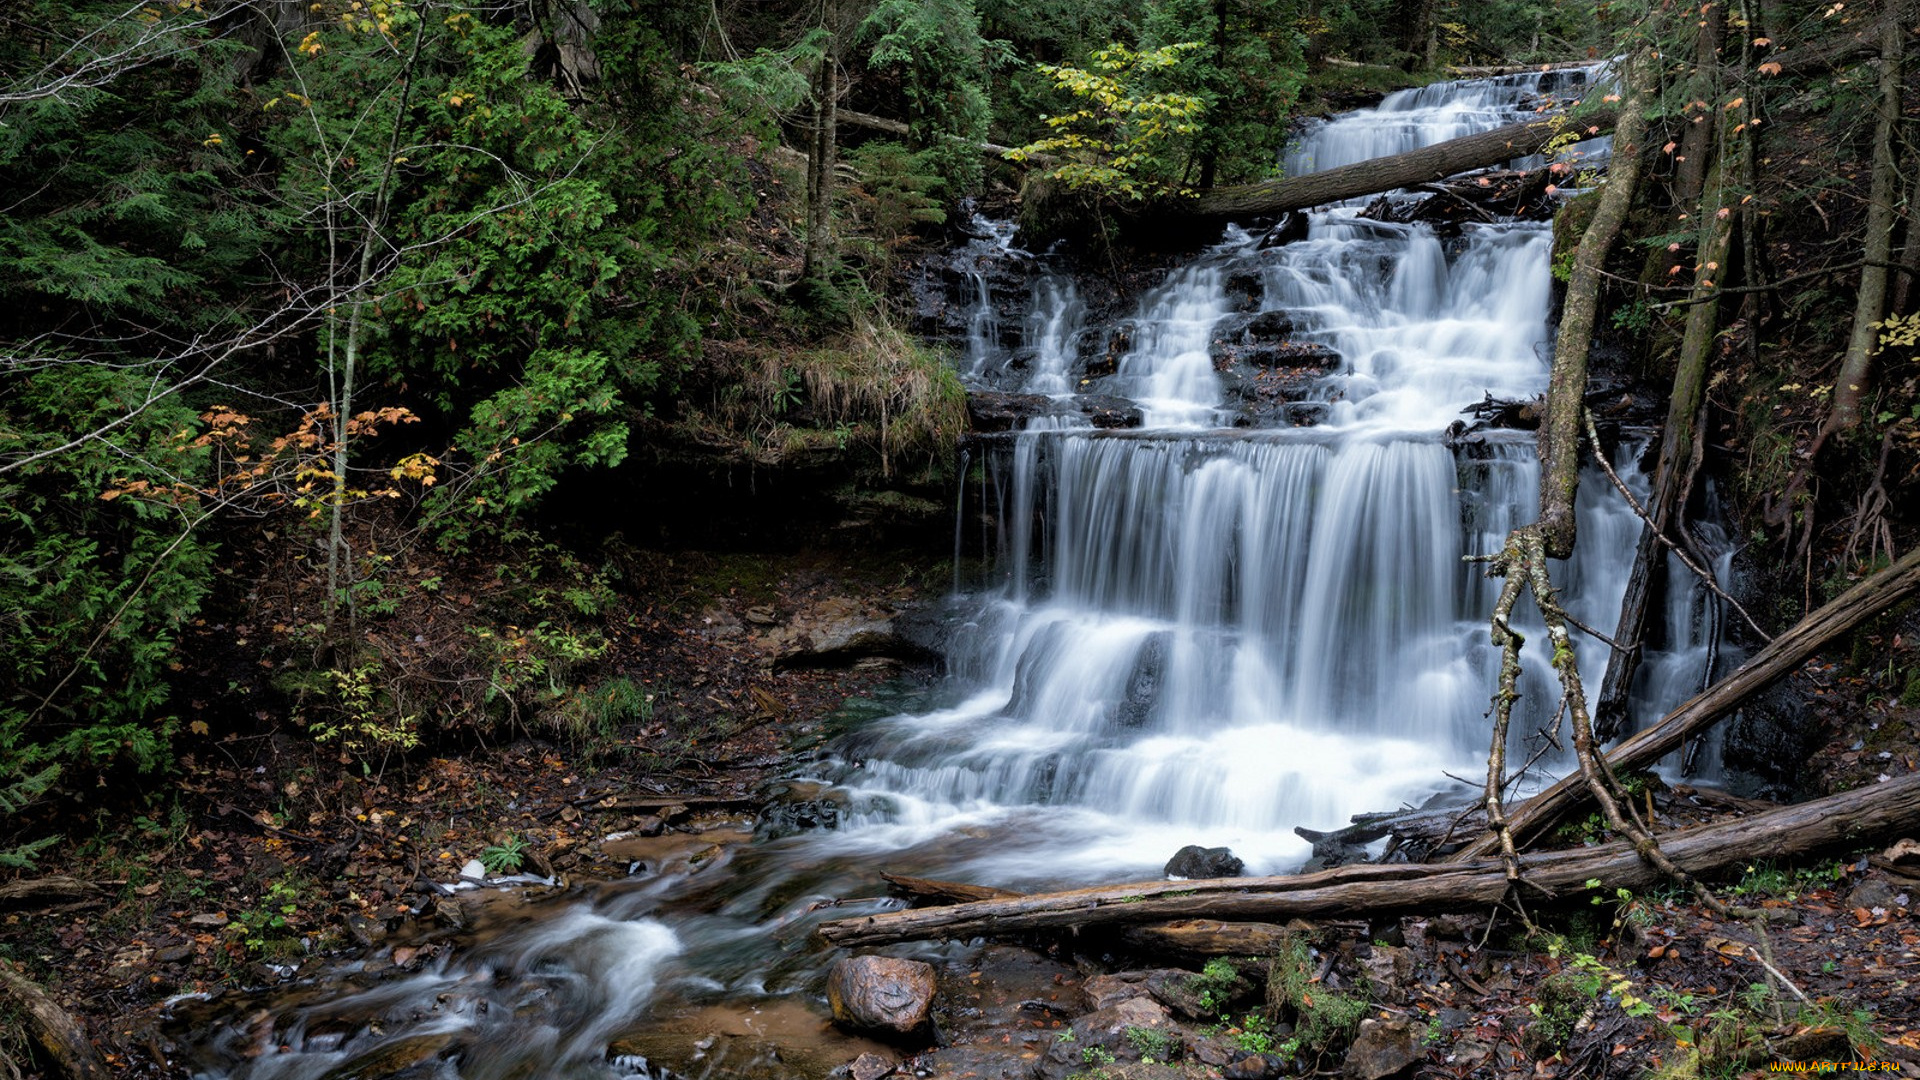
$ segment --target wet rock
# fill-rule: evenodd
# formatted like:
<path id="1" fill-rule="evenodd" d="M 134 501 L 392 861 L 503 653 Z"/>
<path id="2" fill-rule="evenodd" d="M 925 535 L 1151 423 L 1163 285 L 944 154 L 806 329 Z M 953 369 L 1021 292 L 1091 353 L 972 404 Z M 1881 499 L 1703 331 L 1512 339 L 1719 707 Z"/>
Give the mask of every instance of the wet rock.
<path id="1" fill-rule="evenodd" d="M 1449 1063 L 1464 1072 L 1472 1070 L 1488 1060 L 1494 1053 L 1494 1045 L 1476 1038 L 1463 1038 L 1455 1042 L 1448 1055 Z"/>
<path id="2" fill-rule="evenodd" d="M 1064 411 L 1056 400 L 1045 395 L 981 391 L 971 391 L 967 397 L 967 406 L 971 428 L 977 432 L 990 432 L 1019 430 L 1035 417 L 1057 415 Z"/>
<path id="3" fill-rule="evenodd" d="M 1169 878 L 1190 879 L 1232 877 L 1239 876 L 1244 868 L 1243 862 L 1226 847 L 1206 848 L 1195 845 L 1189 845 L 1179 850 L 1164 867 L 1164 874 Z"/>
<path id="4" fill-rule="evenodd" d="M 1146 723 L 1158 698 L 1163 678 L 1168 649 L 1170 634 L 1158 633 L 1149 637 L 1141 649 L 1128 680 L 1124 696 L 1116 706 L 1115 720 L 1123 726 L 1136 727 Z"/>
<path id="5" fill-rule="evenodd" d="M 1068 1030 L 1057 1037 L 1038 1063 L 1037 1074 L 1043 1080 L 1063 1080 L 1076 1073 L 1084 1073 L 1090 1065 L 1103 1061 L 1136 1063 L 1140 1061 L 1143 1036 L 1129 1033 L 1132 1028 L 1173 1039 L 1178 1037 L 1167 1009 L 1147 997 L 1134 997 L 1104 1009 L 1089 1013 L 1074 1021 Z"/>
<path id="6" fill-rule="evenodd" d="M 343 918 L 343 925 L 349 939 L 357 946 L 364 948 L 372 947 L 382 942 L 387 936 L 388 930 L 384 922 L 371 918 L 361 912 L 347 912 Z"/>
<path id="7" fill-rule="evenodd" d="M 403 1037 L 387 1042 L 352 1057 L 339 1066 L 323 1075 L 323 1080 L 382 1080 L 412 1069 L 438 1056 L 453 1045 L 455 1035 L 451 1033 Z"/>
<path id="8" fill-rule="evenodd" d="M 1269 249 L 1305 239 L 1310 235 L 1310 217 L 1306 212 L 1290 211 L 1282 215 L 1279 221 L 1264 234 L 1258 244 L 1259 249 Z"/>
<path id="9" fill-rule="evenodd" d="M 1370 1020 L 1362 1021 L 1355 1040 L 1346 1057 L 1344 1075 L 1352 1080 L 1381 1080 L 1402 1075 L 1425 1057 L 1424 1027 L 1405 1020 Z"/>
<path id="10" fill-rule="evenodd" d="M 1200 1037 L 1190 1041 L 1187 1047 L 1187 1055 L 1201 1064 L 1218 1068 L 1226 1066 L 1244 1054 L 1236 1044 L 1220 1037 Z"/>
<path id="11" fill-rule="evenodd" d="M 924 962 L 881 956 L 859 956 L 839 959 L 829 971 L 827 983 L 828 998 L 834 1021 L 846 1029 L 902 1036 L 911 1035 L 926 1027 L 936 988 L 934 968 Z"/>
<path id="12" fill-rule="evenodd" d="M 1810 774 L 1803 766 L 1824 737 L 1824 726 L 1808 718 L 1804 701 L 1791 686 L 1778 686 L 1753 699 L 1737 713 L 1726 734 L 1721 753 L 1729 791 L 1745 797 L 1787 800 L 1800 793 L 1801 781 Z"/>
<path id="13" fill-rule="evenodd" d="M 1097 428 L 1109 430 L 1140 427 L 1144 417 L 1137 404 L 1125 398 L 1105 395 L 1081 395 L 1072 399 L 1075 409 L 1083 415 Z"/>
<path id="14" fill-rule="evenodd" d="M 1230 310 L 1237 312 L 1256 312 L 1263 300 L 1265 289 L 1262 277 L 1257 271 L 1242 269 L 1228 274 L 1223 285 Z"/>
<path id="15" fill-rule="evenodd" d="M 847 1067 L 847 1075 L 853 1080 L 877 1080 L 894 1072 L 895 1068 L 894 1062 L 878 1054 L 869 1052 L 860 1055 Z"/>
<path id="16" fill-rule="evenodd" d="M 837 829 L 849 807 L 849 797 L 844 790 L 810 782 L 793 782 L 776 786 L 756 825 L 755 836 L 760 840 L 775 839 L 807 832 Z"/>

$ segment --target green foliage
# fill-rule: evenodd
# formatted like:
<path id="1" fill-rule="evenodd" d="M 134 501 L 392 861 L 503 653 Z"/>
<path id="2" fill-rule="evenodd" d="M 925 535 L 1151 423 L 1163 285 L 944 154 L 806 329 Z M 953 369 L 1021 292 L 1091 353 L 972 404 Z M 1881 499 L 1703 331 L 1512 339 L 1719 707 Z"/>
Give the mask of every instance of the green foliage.
<path id="1" fill-rule="evenodd" d="M 488 846 L 480 853 L 479 860 L 488 873 L 496 875 L 516 873 L 522 868 L 529 845 L 525 838 L 517 834 L 511 834 L 497 844 Z"/>
<path id="2" fill-rule="evenodd" d="M 1244 985 L 1237 968 L 1227 959 L 1217 957 L 1209 960 L 1201 972 L 1187 979 L 1184 989 L 1194 995 L 1201 1009 L 1209 1015 L 1224 1015 L 1236 994 Z"/>
<path id="3" fill-rule="evenodd" d="M 1165 1031 L 1129 1025 L 1124 1031 L 1125 1036 L 1143 1062 L 1150 1064 L 1171 1062 L 1179 1054 L 1180 1042 Z"/>
<path id="4" fill-rule="evenodd" d="M 1845 877 L 1847 870 L 1845 863 L 1829 862 L 1791 868 L 1768 861 L 1761 861 L 1745 867 L 1740 880 L 1728 890 L 1735 896 L 1743 898 L 1776 897 L 1795 903 L 1805 894 L 1831 888 Z"/>
<path id="5" fill-rule="evenodd" d="M 147 402 L 148 386 L 140 376 L 76 362 L 53 361 L 39 370 L 11 376 L 9 396 L 0 400 L 0 453 L 11 459 L 59 448 L 71 434 L 130 418 L 93 440 L 0 474 L 0 694 L 0 782 L 17 786 L 22 797 L 46 786 L 39 778 L 55 762 L 151 771 L 165 766 L 177 719 L 167 712 L 169 668 L 176 663 L 177 636 L 196 613 L 210 583 L 214 550 L 193 531 L 203 516 L 198 492 L 182 483 L 201 474 L 206 454 L 192 439 L 195 418 L 174 401 Z"/>
<path id="6" fill-rule="evenodd" d="M 919 226 L 944 224 L 947 219 L 941 196 L 950 186 L 941 172 L 939 158 L 928 150 L 915 151 L 890 140 L 872 140 L 850 151 L 842 158 L 858 179 L 841 191 L 861 232 L 878 247 L 876 262 L 884 266 L 888 252 L 914 239 Z"/>
<path id="7" fill-rule="evenodd" d="M 1009 59 L 1006 42 L 985 40 L 974 0 L 881 0 L 859 29 L 861 37 L 874 41 L 868 62 L 875 68 L 897 68 L 907 110 L 910 142 L 935 172 L 946 179 L 953 196 L 977 191 L 982 175 L 982 157 L 976 146 L 986 139 L 993 112 L 985 78 Z"/>
<path id="8" fill-rule="evenodd" d="M 1290 1055 L 1304 1052 L 1319 1055 L 1334 1052 L 1351 1041 L 1367 1011 L 1366 997 L 1335 992 L 1314 981 L 1314 954 L 1305 938 L 1291 934 L 1269 963 L 1267 997 L 1269 1015 L 1274 1019 L 1290 1013 L 1294 1018 L 1294 1034 L 1285 1050 Z"/>
<path id="9" fill-rule="evenodd" d="M 290 922 L 307 902 L 310 890 L 304 882 L 291 878 L 281 878 L 271 882 L 258 898 L 255 906 L 238 911 L 233 918 L 230 932 L 239 938 L 250 953 L 278 956 L 291 954 L 297 947 L 296 936 Z"/>
<path id="10" fill-rule="evenodd" d="M 1181 178 L 1203 187 L 1272 176 L 1305 78 L 1305 39 L 1296 28 L 1293 5 L 1287 0 L 1253 0 L 1228 6 L 1209 0 L 1153 0 L 1144 11 L 1141 29 L 1142 48 L 1197 43 L 1167 75 L 1168 84 L 1194 96 L 1201 106 L 1199 124 Z"/>
<path id="11" fill-rule="evenodd" d="M 326 672 L 331 684 L 330 709 L 308 720 L 308 733 L 319 743 L 337 742 L 343 749 L 370 767 L 372 759 L 412 750 L 420 744 L 419 716 L 412 714 L 399 715 L 400 705 L 382 683 L 383 666 L 376 659 L 347 669 L 333 669 Z"/>
<path id="12" fill-rule="evenodd" d="M 1205 103 L 1196 95 L 1155 88 L 1164 76 L 1180 65 L 1184 57 L 1202 48 L 1198 42 L 1184 42 L 1137 51 L 1119 43 L 1093 52 L 1088 70 L 1068 65 L 1038 65 L 1073 103 L 1072 111 L 1045 118 L 1052 134 L 1017 150 L 1014 156 L 1021 161 L 1039 155 L 1060 159 L 1045 175 L 1071 189 L 1131 203 L 1184 190 L 1181 181 L 1191 136 L 1198 132 Z"/>

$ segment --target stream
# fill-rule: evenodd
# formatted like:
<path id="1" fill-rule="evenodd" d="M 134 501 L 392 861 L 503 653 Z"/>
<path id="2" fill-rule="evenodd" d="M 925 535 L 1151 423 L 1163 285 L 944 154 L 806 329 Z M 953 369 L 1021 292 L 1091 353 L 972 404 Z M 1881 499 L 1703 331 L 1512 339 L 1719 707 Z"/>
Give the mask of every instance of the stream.
<path id="1" fill-rule="evenodd" d="M 1497 662 L 1485 624 L 1496 590 L 1463 556 L 1491 551 L 1533 512 L 1539 471 L 1530 433 L 1489 429 L 1458 438 L 1461 409 L 1484 398 L 1526 399 L 1546 389 L 1550 345 L 1550 225 L 1520 221 L 1470 224 L 1445 237 L 1426 225 L 1365 220 L 1356 204 L 1312 212 L 1303 236 L 1275 245 L 1238 229 L 1168 274 L 1119 325 L 1094 326 L 1073 275 L 999 225 L 975 245 L 978 260 L 1020 260 L 1034 282 L 1023 320 L 1003 318 L 980 278 L 962 368 L 972 385 L 1055 399 L 1062 408 L 978 444 L 966 546 L 983 553 L 954 603 L 946 678 L 933 694 L 840 735 L 807 777 L 836 809 L 838 826 L 723 845 L 695 871 L 690 852 L 667 853 L 631 880 L 578 887 L 563 901 L 500 914 L 469 947 L 406 973 L 373 959 L 271 991 L 178 1005 L 175 1037 L 196 1077 L 269 1080 L 391 1075 L 487 1080 L 510 1077 L 741 1077 L 815 1075 L 850 1059 L 862 1044 L 826 1030 L 823 981 L 831 955 L 807 940 L 818 921 L 900 906 L 892 899 L 821 905 L 880 894 L 879 869 L 1025 890 L 1155 877 L 1182 846 L 1229 847 L 1251 874 L 1291 872 L 1311 853 L 1293 827 L 1336 828 L 1357 813 L 1468 795 L 1455 780 L 1484 773 L 1486 714 Z M 1292 174 L 1404 151 L 1529 116 L 1544 79 L 1585 81 L 1588 71 L 1427 86 L 1313 127 L 1287 153 Z M 1640 523 L 1597 471 L 1581 484 L 1579 554 L 1559 572 L 1566 605 L 1583 623 L 1610 629 L 1629 573 Z M 1655 715 L 1699 689 L 1714 641 L 1708 598 L 1680 574 L 1635 691 L 1635 716 Z M 1543 650 L 1527 649 L 1514 753 L 1530 754 L 1558 696 Z M 1128 399 L 1141 412 L 1137 429 L 1099 430 L 1072 408 L 1075 393 Z M 1604 646 L 1582 639 L 1579 660 L 1592 686 L 1605 663 Z M 1616 455 L 1624 480 L 1646 488 L 1630 443 Z M 967 945 L 909 947 L 905 955 L 954 956 Z M 1119 349 L 1109 374 L 1090 361 Z"/>

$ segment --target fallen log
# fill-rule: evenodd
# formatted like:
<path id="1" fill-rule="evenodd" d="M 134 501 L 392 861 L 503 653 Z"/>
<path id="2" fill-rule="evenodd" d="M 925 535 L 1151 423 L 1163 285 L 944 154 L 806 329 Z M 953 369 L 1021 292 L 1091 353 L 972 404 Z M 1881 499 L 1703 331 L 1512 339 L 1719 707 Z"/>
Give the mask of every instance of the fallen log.
<path id="1" fill-rule="evenodd" d="M 98 884 L 62 875 L 12 881 L 0 885 L 0 911 L 31 909 L 42 910 L 54 908 L 65 910 L 105 903 L 105 898 Z"/>
<path id="2" fill-rule="evenodd" d="M 1191 919 L 1273 922 L 1296 918 L 1349 918 L 1415 911 L 1472 910 L 1498 904 L 1510 885 L 1499 859 L 1481 859 L 1466 863 L 1355 865 L 1295 876 L 1143 882 L 879 914 L 825 922 L 815 931 L 827 944 L 841 947 L 878 945 L 898 941 L 1073 930 L 1100 925 L 1122 927 Z M 1664 853 L 1687 873 L 1707 877 L 1738 867 L 1760 854 L 1781 859 L 1839 845 L 1866 842 L 1920 826 L 1920 772 L 1863 789 L 1711 825 L 1661 834 Z M 1606 890 L 1654 885 L 1660 874 L 1628 844 L 1616 843 L 1599 847 L 1522 855 L 1519 866 L 1529 882 L 1564 896 L 1578 895 L 1594 879 Z"/>
<path id="3" fill-rule="evenodd" d="M 915 877 L 882 871 L 881 876 L 894 889 L 916 898 L 939 900 L 949 903 L 1014 898 L 1023 894 L 998 888 Z"/>
<path id="4" fill-rule="evenodd" d="M 1556 115 L 1475 134 L 1399 154 L 1284 179 L 1210 189 L 1191 202 L 1171 204 L 1165 209 L 1172 214 L 1210 219 L 1239 219 L 1303 209 L 1440 180 L 1470 170 L 1497 165 L 1535 153 L 1564 132 L 1577 132 L 1580 138 L 1591 138 L 1611 131 L 1617 119 L 1617 110 L 1609 106 L 1575 117 Z"/>
<path id="5" fill-rule="evenodd" d="M 5 1001 L 10 1019 L 24 1028 L 55 1073 L 76 1080 L 102 1080 L 111 1075 L 101 1056 L 77 1021 L 31 980 L 22 975 L 11 963 L 0 961 L 0 1001 Z M 0 1060 L 8 1060 L 1 1051 Z"/>
<path id="6" fill-rule="evenodd" d="M 1451 65 L 1446 68 L 1447 74 L 1457 79 L 1472 79 L 1500 77 L 1514 75 L 1592 67 L 1596 64 L 1596 60 L 1589 59 L 1533 64 L 1485 65 Z"/>
<path id="7" fill-rule="evenodd" d="M 1658 723 L 1622 741 L 1605 758 L 1615 774 L 1646 768 L 1711 726 L 1742 702 L 1798 667 L 1817 652 L 1867 619 L 1920 591 L 1920 548 L 1916 548 L 1891 566 L 1858 583 L 1840 597 L 1808 615 L 1787 632 L 1774 639 L 1728 677 L 1676 708 Z M 1560 780 L 1510 811 L 1508 823 L 1516 845 L 1538 835 L 1590 795 L 1584 779 L 1574 774 Z M 1497 849 L 1497 839 L 1486 833 L 1451 857 L 1463 861 L 1483 856 Z"/>

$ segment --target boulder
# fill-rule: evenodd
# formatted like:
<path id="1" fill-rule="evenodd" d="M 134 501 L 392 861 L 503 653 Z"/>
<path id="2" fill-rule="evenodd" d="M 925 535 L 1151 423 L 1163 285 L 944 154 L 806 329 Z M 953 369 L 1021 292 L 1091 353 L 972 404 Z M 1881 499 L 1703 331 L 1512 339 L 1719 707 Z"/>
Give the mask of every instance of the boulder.
<path id="1" fill-rule="evenodd" d="M 840 959 L 829 970 L 827 985 L 829 1005 L 835 1022 L 846 1029 L 906 1037 L 926 1028 L 935 992 L 935 973 L 932 966 L 923 962 L 880 956 L 859 956 Z"/>
<path id="2" fill-rule="evenodd" d="M 1179 850 L 1166 864 L 1164 872 L 1167 877 L 1182 879 L 1196 879 L 1230 877 L 1240 876 L 1244 868 L 1243 862 L 1226 847 L 1204 848 L 1197 845 L 1189 845 Z"/>
<path id="3" fill-rule="evenodd" d="M 1353 1080 L 1384 1080 L 1404 1074 L 1426 1056 L 1424 1043 L 1425 1027 L 1405 1020 L 1369 1020 L 1362 1021 L 1357 1035 L 1346 1056 L 1343 1075 Z"/>
<path id="4" fill-rule="evenodd" d="M 839 596 L 822 599 L 796 612 L 786 624 L 766 633 L 761 644 L 770 654 L 774 670 L 847 666 L 859 660 L 875 657 L 919 658 L 924 650 L 897 630 L 890 614 L 853 598 Z"/>

